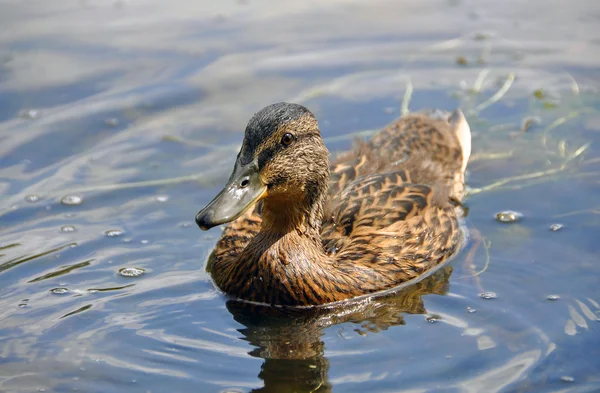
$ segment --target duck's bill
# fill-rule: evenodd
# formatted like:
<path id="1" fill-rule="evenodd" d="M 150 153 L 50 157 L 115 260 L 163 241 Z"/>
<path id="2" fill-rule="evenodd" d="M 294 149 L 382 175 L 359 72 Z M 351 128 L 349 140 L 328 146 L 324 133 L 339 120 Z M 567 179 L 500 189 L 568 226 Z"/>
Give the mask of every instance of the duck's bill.
<path id="1" fill-rule="evenodd" d="M 267 194 L 267 186 L 262 183 L 256 166 L 252 163 L 245 166 L 237 164 L 232 175 L 224 189 L 204 208 L 196 215 L 196 224 L 203 230 L 207 230 L 215 226 L 230 222 L 238 218 Z"/>

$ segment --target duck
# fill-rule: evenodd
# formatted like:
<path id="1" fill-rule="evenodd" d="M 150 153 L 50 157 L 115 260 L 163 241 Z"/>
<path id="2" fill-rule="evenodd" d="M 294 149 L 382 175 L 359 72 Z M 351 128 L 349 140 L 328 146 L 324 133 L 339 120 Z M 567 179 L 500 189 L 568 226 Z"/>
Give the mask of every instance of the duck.
<path id="1" fill-rule="evenodd" d="M 194 218 L 202 231 L 227 223 L 206 265 L 216 286 L 226 294 L 240 300 L 274 306 L 309 307 L 328 305 L 370 295 L 421 280 L 462 248 L 466 238 L 462 223 L 463 215 L 462 201 L 465 191 L 465 173 L 471 150 L 471 134 L 469 125 L 459 108 L 451 113 L 435 110 L 428 110 L 406 114 L 389 124 L 366 141 L 356 141 L 354 149 L 338 155 L 330 164 L 330 154 L 324 143 L 316 117 L 310 110 L 300 104 L 281 102 L 266 106 L 253 115 L 245 129 L 244 138 L 231 175 L 225 186 Z"/>

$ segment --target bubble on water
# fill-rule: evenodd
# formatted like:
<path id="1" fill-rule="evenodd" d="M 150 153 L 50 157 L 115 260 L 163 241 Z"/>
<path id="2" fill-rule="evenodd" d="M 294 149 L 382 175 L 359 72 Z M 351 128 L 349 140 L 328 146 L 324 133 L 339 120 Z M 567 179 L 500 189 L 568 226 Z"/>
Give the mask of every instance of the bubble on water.
<path id="1" fill-rule="evenodd" d="M 132 239 L 128 238 L 126 238 L 122 240 L 124 244 L 125 243 L 131 243 L 132 241 Z"/>
<path id="2" fill-rule="evenodd" d="M 64 287 L 58 287 L 50 290 L 51 293 L 59 295 L 66 294 L 70 292 L 70 291 L 68 288 Z"/>
<path id="3" fill-rule="evenodd" d="M 560 296 L 555 294 L 551 294 L 546 297 L 546 300 L 551 301 L 555 301 L 560 299 Z"/>
<path id="4" fill-rule="evenodd" d="M 561 380 L 565 382 L 574 382 L 575 379 L 573 377 L 569 376 L 561 376 Z"/>
<path id="5" fill-rule="evenodd" d="M 512 223 L 520 221 L 523 217 L 523 214 L 519 212 L 507 210 L 508 211 L 503 211 L 496 214 L 496 220 L 503 223 Z"/>
<path id="6" fill-rule="evenodd" d="M 38 202 L 40 200 L 40 196 L 35 194 L 33 194 L 25 196 L 25 201 L 32 203 Z"/>
<path id="7" fill-rule="evenodd" d="M 118 126 L 119 124 L 119 120 L 116 118 L 106 118 L 104 122 L 107 126 L 114 127 Z"/>
<path id="8" fill-rule="evenodd" d="M 497 294 L 493 292 L 486 292 L 479 294 L 479 296 L 484 299 L 495 299 L 497 298 Z"/>
<path id="9" fill-rule="evenodd" d="M 119 229 L 110 229 L 105 232 L 105 235 L 108 237 L 115 237 L 122 236 L 124 233 L 124 231 Z"/>
<path id="10" fill-rule="evenodd" d="M 476 311 L 476 309 L 469 307 L 467 307 L 467 312 L 473 314 L 471 313 L 475 313 Z"/>
<path id="11" fill-rule="evenodd" d="M 61 232 L 66 233 L 75 232 L 76 230 L 75 226 L 69 225 L 65 225 L 67 226 L 63 226 L 60 228 Z"/>
<path id="12" fill-rule="evenodd" d="M 145 240 L 141 240 L 140 243 L 143 244 L 148 244 L 149 242 L 150 241 L 143 239 Z"/>
<path id="13" fill-rule="evenodd" d="M 67 195 L 61 199 L 61 203 L 64 205 L 79 205 L 83 203 L 83 198 L 77 195 Z"/>
<path id="14" fill-rule="evenodd" d="M 38 110 L 33 109 L 29 109 L 27 110 L 23 110 L 19 112 L 19 116 L 25 119 L 31 120 L 39 118 L 40 114 L 40 111 Z"/>
<path id="15" fill-rule="evenodd" d="M 554 223 L 556 224 L 551 224 L 549 228 L 551 230 L 549 231 L 555 232 L 561 230 L 564 226 L 565 225 L 558 223 Z"/>
<path id="16" fill-rule="evenodd" d="M 164 203 L 168 201 L 169 197 L 168 195 L 160 195 L 156 197 L 156 200 L 161 203 Z"/>
<path id="17" fill-rule="evenodd" d="M 119 275 L 126 277 L 138 277 L 144 274 L 145 270 L 140 268 L 132 267 L 128 268 L 123 268 L 118 271 Z"/>
<path id="18" fill-rule="evenodd" d="M 440 321 L 441 319 L 442 318 L 438 315 L 431 315 L 426 318 L 426 321 L 429 323 L 436 323 Z"/>

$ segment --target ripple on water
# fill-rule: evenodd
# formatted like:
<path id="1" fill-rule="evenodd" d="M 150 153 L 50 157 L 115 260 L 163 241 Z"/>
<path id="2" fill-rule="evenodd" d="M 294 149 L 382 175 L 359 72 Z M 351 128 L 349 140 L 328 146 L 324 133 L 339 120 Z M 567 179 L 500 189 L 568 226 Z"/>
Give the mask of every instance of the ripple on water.
<path id="1" fill-rule="evenodd" d="M 108 237 L 115 237 L 122 236 L 124 233 L 124 231 L 119 229 L 113 229 L 105 231 L 105 235 Z"/>
<path id="2" fill-rule="evenodd" d="M 138 277 L 144 274 L 145 270 L 141 268 L 131 267 L 127 268 L 125 268 L 119 269 L 118 274 L 124 277 Z"/>
<path id="3" fill-rule="evenodd" d="M 504 211 L 503 211 L 496 214 L 496 220 L 503 223 L 514 223 L 519 221 L 523 218 L 523 214 L 519 212 L 508 210 Z"/>
<path id="4" fill-rule="evenodd" d="M 65 287 L 58 287 L 50 290 L 51 293 L 59 295 L 65 294 L 69 293 L 69 289 Z"/>
<path id="5" fill-rule="evenodd" d="M 77 195 L 67 195 L 61 199 L 61 203 L 64 205 L 79 205 L 83 203 L 83 198 Z"/>

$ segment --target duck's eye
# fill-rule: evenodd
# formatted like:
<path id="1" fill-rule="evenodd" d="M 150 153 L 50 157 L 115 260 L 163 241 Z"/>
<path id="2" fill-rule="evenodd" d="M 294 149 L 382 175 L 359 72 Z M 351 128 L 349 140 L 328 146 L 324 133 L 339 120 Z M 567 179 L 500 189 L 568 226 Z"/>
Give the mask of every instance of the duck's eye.
<path id="1" fill-rule="evenodd" d="M 291 133 L 287 133 L 283 135 L 281 142 L 282 145 L 287 146 L 291 145 L 294 140 L 294 136 Z"/>

